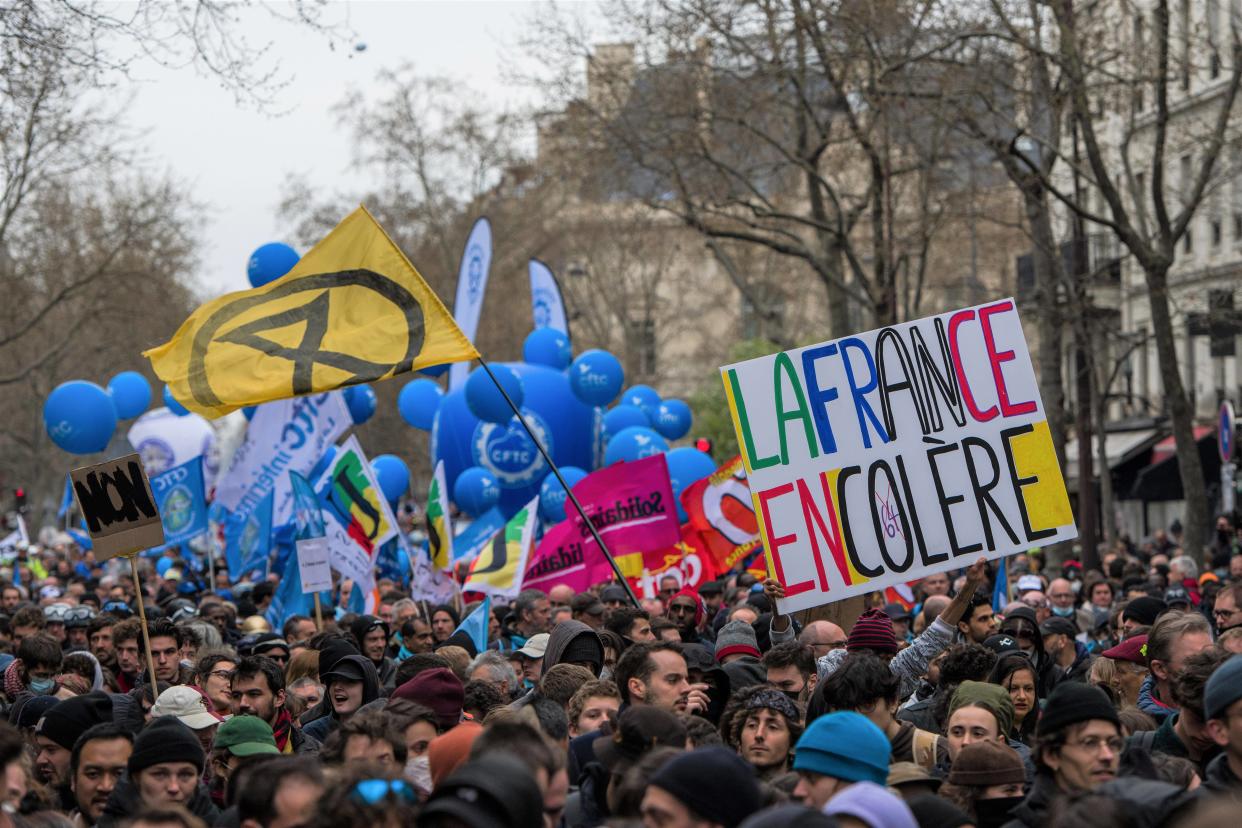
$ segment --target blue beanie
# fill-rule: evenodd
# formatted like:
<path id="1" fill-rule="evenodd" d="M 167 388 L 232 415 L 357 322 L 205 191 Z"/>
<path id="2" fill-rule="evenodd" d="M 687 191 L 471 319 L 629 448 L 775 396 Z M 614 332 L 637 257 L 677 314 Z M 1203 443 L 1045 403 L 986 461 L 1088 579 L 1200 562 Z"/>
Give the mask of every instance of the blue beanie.
<path id="1" fill-rule="evenodd" d="M 1242 698 L 1242 655 L 1235 655 L 1214 670 L 1205 687 L 1203 708 L 1206 719 L 1214 719 L 1222 717 L 1233 703 Z"/>
<path id="2" fill-rule="evenodd" d="M 886 785 L 892 746 L 883 731 L 863 715 L 848 710 L 825 715 L 814 720 L 798 741 L 793 766 L 796 771 L 807 771 L 852 782 L 869 781 L 879 785 Z"/>

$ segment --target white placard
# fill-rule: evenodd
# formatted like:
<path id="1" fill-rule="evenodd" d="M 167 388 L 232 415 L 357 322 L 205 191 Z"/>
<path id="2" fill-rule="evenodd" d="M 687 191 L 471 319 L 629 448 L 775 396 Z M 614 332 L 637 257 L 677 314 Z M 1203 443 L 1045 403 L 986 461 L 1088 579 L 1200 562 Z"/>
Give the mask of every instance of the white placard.
<path id="1" fill-rule="evenodd" d="M 296 541 L 296 549 L 302 584 L 302 593 L 309 594 L 332 589 L 329 544 L 326 537 L 317 537 Z"/>

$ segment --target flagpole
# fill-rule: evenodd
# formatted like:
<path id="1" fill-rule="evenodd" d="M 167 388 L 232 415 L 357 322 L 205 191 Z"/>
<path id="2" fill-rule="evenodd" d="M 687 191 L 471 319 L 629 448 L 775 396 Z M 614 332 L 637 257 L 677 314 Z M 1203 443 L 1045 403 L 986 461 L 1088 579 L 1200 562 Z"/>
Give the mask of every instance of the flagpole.
<path id="1" fill-rule="evenodd" d="M 594 540 L 610 565 L 616 577 L 635 606 L 642 608 L 638 598 L 605 544 L 597 529 L 591 521 L 566 480 L 505 389 L 492 371 L 489 364 L 479 355 L 479 362 L 503 397 L 562 486 L 574 508 L 585 524 Z"/>

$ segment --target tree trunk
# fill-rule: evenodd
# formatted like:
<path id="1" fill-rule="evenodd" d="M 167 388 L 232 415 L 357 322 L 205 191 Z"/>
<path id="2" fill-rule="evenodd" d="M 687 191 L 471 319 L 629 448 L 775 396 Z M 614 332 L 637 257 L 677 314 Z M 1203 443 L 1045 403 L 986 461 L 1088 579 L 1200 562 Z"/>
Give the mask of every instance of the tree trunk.
<path id="1" fill-rule="evenodd" d="M 1105 430 L 1108 388 L 1100 385 L 1098 373 L 1093 372 L 1090 378 L 1091 386 L 1091 413 L 1098 444 L 1096 456 L 1100 479 L 1099 497 L 1103 543 L 1106 551 L 1111 550 L 1115 542 L 1116 534 L 1114 497 L 1111 476 L 1111 469 L 1108 463 Z M 1084 551 L 1083 569 L 1090 568 Z"/>
<path id="2" fill-rule="evenodd" d="M 834 339 L 845 337 L 857 332 L 850 320 L 849 305 L 851 298 L 835 284 L 825 278 L 824 282 L 829 316 L 829 336 Z M 845 278 L 845 270 L 843 262 L 843 253 L 839 244 L 831 242 L 825 244 L 824 265 L 842 282 Z"/>
<path id="3" fill-rule="evenodd" d="M 1182 521 L 1184 527 L 1183 550 L 1197 561 L 1202 557 L 1206 543 L 1209 520 L 1209 512 L 1203 471 L 1194 434 L 1194 412 L 1180 373 L 1169 306 L 1167 279 L 1168 265 L 1158 264 L 1145 267 L 1144 272 L 1147 284 L 1153 335 L 1155 341 L 1164 396 L 1167 402 L 1173 432 L 1185 502 L 1185 508 Z"/>
<path id="4" fill-rule="evenodd" d="M 1064 470 L 1066 437 L 1065 398 L 1062 371 L 1062 316 L 1059 303 L 1060 265 L 1045 189 L 1035 181 L 1029 185 L 1021 187 L 1026 215 L 1034 245 L 1032 253 L 1035 282 L 1035 298 L 1038 337 L 1039 384 L 1050 433 L 1060 466 Z"/>

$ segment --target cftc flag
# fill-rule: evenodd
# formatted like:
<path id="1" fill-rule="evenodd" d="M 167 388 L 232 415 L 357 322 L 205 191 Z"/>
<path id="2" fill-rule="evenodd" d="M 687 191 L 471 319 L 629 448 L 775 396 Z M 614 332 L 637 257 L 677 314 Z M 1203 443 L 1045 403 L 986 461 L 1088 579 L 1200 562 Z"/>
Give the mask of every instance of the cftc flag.
<path id="1" fill-rule="evenodd" d="M 431 481 L 425 515 L 426 519 L 426 528 L 432 565 L 438 569 L 449 569 L 453 560 L 453 533 L 451 516 L 449 512 L 444 462 L 442 458 L 437 464 Z"/>
<path id="2" fill-rule="evenodd" d="M 473 359 L 480 355 L 426 282 L 364 207 L 360 207 L 308 252 L 288 274 L 262 287 L 223 296 L 196 309 L 168 343 L 145 352 L 159 378 L 168 384 L 174 397 L 189 409 L 212 419 L 246 406 L 383 379 L 427 367 Z"/>
<path id="3" fill-rule="evenodd" d="M 498 597 L 514 598 L 521 591 L 528 558 L 532 547 L 538 502 L 537 496 L 505 524 L 504 530 L 497 534 L 492 543 L 472 562 L 469 574 L 462 587 L 463 591 L 472 591 Z"/>

